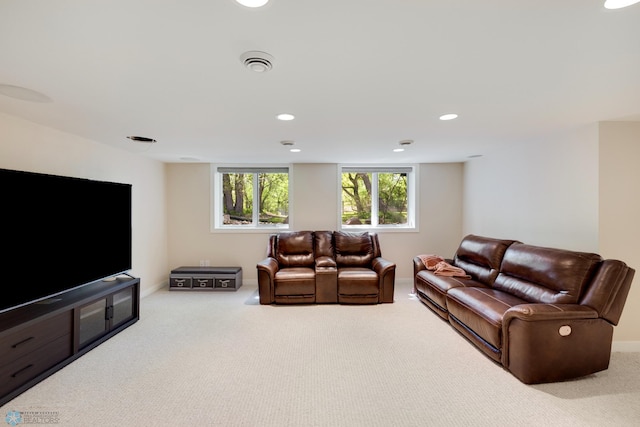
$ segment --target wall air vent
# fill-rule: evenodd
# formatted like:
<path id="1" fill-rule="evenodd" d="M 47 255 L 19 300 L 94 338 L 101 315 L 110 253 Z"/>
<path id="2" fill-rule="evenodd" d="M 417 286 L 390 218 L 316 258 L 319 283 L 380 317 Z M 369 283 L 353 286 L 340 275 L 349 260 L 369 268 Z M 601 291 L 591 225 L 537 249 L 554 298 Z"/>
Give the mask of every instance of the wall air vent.
<path id="1" fill-rule="evenodd" d="M 249 51 L 242 54 L 240 58 L 241 61 L 245 67 L 252 71 L 260 73 L 267 72 L 273 68 L 273 62 L 274 58 L 270 54 L 260 51 Z"/>

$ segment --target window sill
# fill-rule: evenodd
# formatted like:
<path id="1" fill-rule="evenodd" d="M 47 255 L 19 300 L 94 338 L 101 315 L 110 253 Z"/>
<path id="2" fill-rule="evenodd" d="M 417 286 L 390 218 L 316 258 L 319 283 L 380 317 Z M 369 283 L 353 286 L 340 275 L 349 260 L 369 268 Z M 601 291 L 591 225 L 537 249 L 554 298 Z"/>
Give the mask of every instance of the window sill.
<path id="1" fill-rule="evenodd" d="M 374 227 L 366 225 L 340 225 L 340 231 L 351 232 L 363 232 L 365 231 L 379 233 L 404 233 L 419 232 L 419 228 L 416 226 L 382 226 Z"/>
<path id="2" fill-rule="evenodd" d="M 222 227 L 216 227 L 210 230 L 213 233 L 238 233 L 236 234 L 245 233 L 262 233 L 271 234 L 273 233 L 290 231 L 291 230 L 289 226 L 258 226 L 260 227 L 252 226 L 226 226 Z"/>

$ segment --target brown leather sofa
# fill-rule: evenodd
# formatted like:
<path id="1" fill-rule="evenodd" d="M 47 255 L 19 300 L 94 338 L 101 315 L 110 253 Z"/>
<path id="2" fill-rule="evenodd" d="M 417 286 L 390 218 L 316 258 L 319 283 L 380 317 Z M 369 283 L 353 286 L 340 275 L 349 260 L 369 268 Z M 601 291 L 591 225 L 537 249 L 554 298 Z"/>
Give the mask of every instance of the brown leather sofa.
<path id="1" fill-rule="evenodd" d="M 470 278 L 440 276 L 427 269 L 420 256 L 414 258 L 414 291 L 422 302 L 450 324 L 480 350 L 526 384 L 554 382 L 577 378 L 607 369 L 609 364 L 614 326 L 618 324 L 635 271 L 620 260 L 603 260 L 599 255 L 530 245 L 511 240 L 505 240 L 469 235 L 463 239 L 453 258 L 447 261 L 452 265 L 463 269 Z"/>
<path id="2" fill-rule="evenodd" d="M 257 264 L 260 304 L 328 303 L 361 304 L 393 303 L 396 264 L 382 258 L 377 233 L 355 233 L 324 231 L 299 231 L 271 235 L 268 242 L 266 258 Z"/>

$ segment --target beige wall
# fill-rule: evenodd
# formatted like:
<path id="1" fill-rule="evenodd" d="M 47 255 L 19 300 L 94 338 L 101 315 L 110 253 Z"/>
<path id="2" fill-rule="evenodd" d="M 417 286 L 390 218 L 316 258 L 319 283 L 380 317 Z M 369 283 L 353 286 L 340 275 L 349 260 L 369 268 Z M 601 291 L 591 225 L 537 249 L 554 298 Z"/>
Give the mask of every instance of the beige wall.
<path id="1" fill-rule="evenodd" d="M 465 164 L 464 183 L 464 232 L 517 239 L 527 243 L 600 253 L 604 257 L 621 259 L 636 269 L 640 266 L 640 247 L 636 244 L 639 231 L 637 224 L 640 211 L 640 201 L 635 200 L 636 187 L 640 180 L 640 173 L 634 163 L 640 153 L 640 123 L 604 123 L 589 126 L 545 139 L 534 144 L 515 144 Z M 619 324 L 614 333 L 614 342 L 633 342 L 636 349 L 640 346 L 640 288 L 634 283 Z"/>
<path id="2" fill-rule="evenodd" d="M 132 274 L 141 278 L 141 291 L 143 295 L 153 291 L 164 284 L 167 261 L 167 243 L 165 214 L 164 167 L 162 163 L 154 161 L 81 138 L 0 113 L 0 167 L 4 168 L 126 183 L 132 184 Z M 61 265 L 61 272 L 67 267 Z"/>
<path id="3" fill-rule="evenodd" d="M 243 267 L 243 278 L 250 283 L 257 283 L 256 263 L 265 257 L 268 232 L 210 232 L 210 182 L 211 167 L 207 164 L 171 164 L 167 166 L 169 238 L 169 261 L 172 268 L 184 265 L 199 265 L 200 260 L 209 260 L 212 265 L 230 265 Z M 462 164 L 419 165 L 420 186 L 422 190 L 419 200 L 420 205 L 419 232 L 380 232 L 382 255 L 397 264 L 397 278 L 412 280 L 412 258 L 419 253 L 439 253 L 449 256 L 453 254 L 461 237 L 462 211 Z M 338 226 L 338 168 L 336 164 L 294 164 L 292 175 L 292 218 L 291 227 L 295 230 L 336 230 Z"/>
<path id="4" fill-rule="evenodd" d="M 640 184 L 640 169 L 637 163 L 640 158 L 640 122 L 605 122 L 600 124 L 600 208 L 599 215 L 600 249 L 603 256 L 622 260 L 637 270 L 619 326 L 616 330 L 614 338 L 623 341 L 640 341 L 640 244 L 640 198 L 638 198 L 638 188 Z"/>
<path id="5" fill-rule="evenodd" d="M 464 193 L 464 231 L 468 233 L 516 239 L 527 243 L 587 251 L 598 251 L 598 133 L 597 124 L 531 143 L 512 144 L 465 164 Z"/>

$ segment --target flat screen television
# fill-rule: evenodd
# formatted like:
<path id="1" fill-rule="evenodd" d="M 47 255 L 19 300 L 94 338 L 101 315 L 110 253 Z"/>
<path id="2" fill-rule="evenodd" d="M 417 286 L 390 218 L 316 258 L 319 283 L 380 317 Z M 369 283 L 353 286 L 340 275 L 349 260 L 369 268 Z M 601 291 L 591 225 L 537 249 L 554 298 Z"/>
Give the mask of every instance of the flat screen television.
<path id="1" fill-rule="evenodd" d="M 0 312 L 5 312 L 25 305 L 42 301 L 97 281 L 126 272 L 131 269 L 132 261 L 131 241 L 132 237 L 131 216 L 131 184 L 126 184 L 11 170 L 0 169 L 0 240 L 3 250 L 0 256 Z"/>

